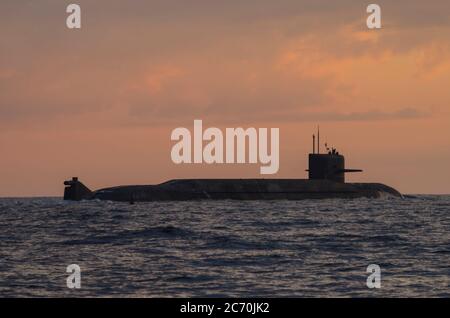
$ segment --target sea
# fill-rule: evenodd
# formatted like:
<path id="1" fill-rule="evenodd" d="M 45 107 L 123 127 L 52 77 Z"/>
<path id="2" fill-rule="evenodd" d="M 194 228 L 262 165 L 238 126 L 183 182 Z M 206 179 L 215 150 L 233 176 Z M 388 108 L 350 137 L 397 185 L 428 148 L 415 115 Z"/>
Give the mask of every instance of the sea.
<path id="1" fill-rule="evenodd" d="M 126 203 L 99 201 L 68 202 L 58 198 L 0 198 L 0 297 L 450 297 L 450 196 L 410 195 L 403 198 L 306 200 L 302 201 L 213 201 Z M 79 274 L 76 278 L 70 269 L 72 264 L 78 265 Z M 370 265 L 375 265 L 379 270 L 374 278 Z M 78 277 L 80 284 L 76 289 L 73 284 Z"/>

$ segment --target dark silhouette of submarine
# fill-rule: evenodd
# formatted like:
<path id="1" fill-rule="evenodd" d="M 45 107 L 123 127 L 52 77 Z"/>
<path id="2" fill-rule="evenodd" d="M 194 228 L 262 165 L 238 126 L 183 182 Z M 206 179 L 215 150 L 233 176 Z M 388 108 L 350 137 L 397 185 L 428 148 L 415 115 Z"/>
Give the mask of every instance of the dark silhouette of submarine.
<path id="1" fill-rule="evenodd" d="M 400 193 L 393 188 L 379 183 L 345 183 L 345 173 L 352 172 L 361 172 L 361 169 L 346 169 L 344 156 L 340 154 L 333 148 L 325 153 L 320 153 L 320 134 L 318 130 L 317 141 L 317 154 L 315 148 L 315 138 L 313 134 L 313 153 L 309 153 L 309 179 L 180 179 L 172 180 L 156 185 L 140 185 L 120 186 L 91 191 L 75 177 L 69 181 L 65 181 L 64 200 L 71 200 L 75 201 L 96 199 L 104 200 L 130 202 L 159 201 L 212 200 L 232 199 L 239 200 L 277 200 L 284 199 L 291 200 L 314 199 L 343 198 L 377 198 L 389 196 L 402 197 Z"/>

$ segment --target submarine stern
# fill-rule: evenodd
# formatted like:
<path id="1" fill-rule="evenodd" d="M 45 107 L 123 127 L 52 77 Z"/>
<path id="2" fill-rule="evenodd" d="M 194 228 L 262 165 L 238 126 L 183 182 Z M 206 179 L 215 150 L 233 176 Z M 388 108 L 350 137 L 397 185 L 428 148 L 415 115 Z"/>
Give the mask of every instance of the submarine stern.
<path id="1" fill-rule="evenodd" d="M 64 200 L 76 201 L 87 200 L 91 199 L 93 195 L 93 192 L 82 183 L 78 180 L 78 177 L 74 177 L 70 180 L 66 181 L 64 181 L 65 188 L 64 189 Z"/>

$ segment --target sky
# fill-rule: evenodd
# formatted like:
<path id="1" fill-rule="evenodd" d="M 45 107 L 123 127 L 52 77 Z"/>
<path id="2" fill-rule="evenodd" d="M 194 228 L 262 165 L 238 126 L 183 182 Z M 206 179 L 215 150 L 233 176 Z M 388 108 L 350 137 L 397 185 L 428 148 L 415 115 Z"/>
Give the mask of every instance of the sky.
<path id="1" fill-rule="evenodd" d="M 280 129 L 280 170 L 272 178 L 306 178 L 307 154 L 311 151 L 311 137 L 319 123 L 322 141 L 334 146 L 345 155 L 347 168 L 361 168 L 365 172 L 349 175 L 347 180 L 353 182 L 380 182 L 394 187 L 403 193 L 449 194 L 450 187 L 450 2 L 446 0 L 373 1 L 382 7 L 382 29 L 369 30 L 366 25 L 366 1 L 282 0 L 188 0 L 184 1 L 52 0 L 1 0 L 0 6 L 0 196 L 60 196 L 63 192 L 63 181 L 77 175 L 91 189 L 124 184 L 152 184 L 175 178 L 245 178 L 268 177 L 259 175 L 259 164 L 221 165 L 175 165 L 170 158 L 172 146 L 171 131 L 179 126 L 193 129 L 193 119 L 202 119 L 204 127 L 276 127 Z M 80 4 L 82 12 L 82 29 L 72 31 L 66 27 L 66 7 L 71 3 Z"/>

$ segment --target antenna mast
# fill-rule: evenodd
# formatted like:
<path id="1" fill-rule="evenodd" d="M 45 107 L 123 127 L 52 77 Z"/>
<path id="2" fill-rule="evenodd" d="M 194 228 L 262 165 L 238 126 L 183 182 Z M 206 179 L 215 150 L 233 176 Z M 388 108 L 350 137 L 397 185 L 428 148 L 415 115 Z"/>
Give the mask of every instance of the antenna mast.
<path id="1" fill-rule="evenodd" d="M 314 134 L 312 135 L 313 141 L 313 154 L 315 154 L 315 135 Z"/>
<path id="2" fill-rule="evenodd" d="M 320 154 L 320 128 L 318 124 L 317 137 L 317 153 Z"/>

